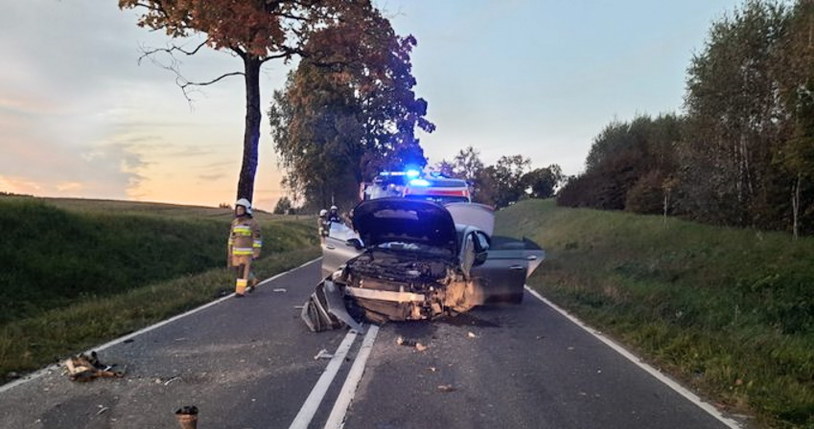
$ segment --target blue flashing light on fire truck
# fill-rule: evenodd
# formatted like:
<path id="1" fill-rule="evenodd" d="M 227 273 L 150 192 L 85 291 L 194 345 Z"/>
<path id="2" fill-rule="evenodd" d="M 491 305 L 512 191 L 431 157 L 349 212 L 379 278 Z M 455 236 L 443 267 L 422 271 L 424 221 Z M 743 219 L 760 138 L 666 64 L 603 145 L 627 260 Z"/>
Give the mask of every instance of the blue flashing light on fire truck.
<path id="1" fill-rule="evenodd" d="M 362 183 L 360 187 L 360 199 L 364 200 L 391 197 L 397 197 L 433 201 L 441 204 L 456 202 L 471 202 L 471 194 L 469 186 L 465 180 L 446 177 L 437 173 L 424 174 L 417 170 L 410 169 L 405 171 L 385 171 L 380 173 L 370 182 Z"/>

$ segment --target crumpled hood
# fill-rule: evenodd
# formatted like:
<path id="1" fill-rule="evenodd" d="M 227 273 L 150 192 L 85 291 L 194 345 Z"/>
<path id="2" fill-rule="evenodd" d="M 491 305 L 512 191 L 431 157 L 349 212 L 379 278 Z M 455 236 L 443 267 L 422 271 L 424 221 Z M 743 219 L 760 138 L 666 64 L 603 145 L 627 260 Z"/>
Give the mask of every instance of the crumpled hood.
<path id="1" fill-rule="evenodd" d="M 382 198 L 362 202 L 353 209 L 353 225 L 366 247 L 370 247 L 389 242 L 398 242 L 422 244 L 450 250 L 453 255 L 457 255 L 458 249 L 457 236 L 453 219 L 448 211 L 444 207 L 432 202 L 399 198 Z"/>

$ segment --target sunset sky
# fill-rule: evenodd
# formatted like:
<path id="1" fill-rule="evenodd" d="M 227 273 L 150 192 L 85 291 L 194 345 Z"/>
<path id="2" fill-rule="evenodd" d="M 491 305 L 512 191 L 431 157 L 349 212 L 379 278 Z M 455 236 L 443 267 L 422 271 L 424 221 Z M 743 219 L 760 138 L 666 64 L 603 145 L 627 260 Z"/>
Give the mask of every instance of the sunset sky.
<path id="1" fill-rule="evenodd" d="M 532 159 L 535 168 L 559 163 L 567 175 L 580 173 L 593 137 L 612 119 L 628 120 L 638 113 L 656 114 L 681 110 L 686 70 L 693 53 L 701 50 L 710 24 L 741 3 L 733 0 L 640 1 L 580 0 L 568 1 L 378 0 L 400 35 L 413 34 L 419 41 L 413 56 L 418 95 L 429 101 L 429 117 L 437 126 L 436 133 L 419 135 L 431 163 L 450 157 L 469 144 L 480 150 L 485 163 L 493 163 L 502 155 L 522 154 Z M 241 77 L 229 79 L 196 93 L 191 106 L 174 83 L 174 75 L 145 60 L 139 66 L 140 46 L 165 47 L 168 37 L 136 27 L 137 11 L 119 11 L 116 0 L 0 0 L 0 59 L 0 191 L 48 196 L 121 199 L 207 205 L 233 202 L 242 151 L 244 96 Z M 255 206 L 269 210 L 284 192 L 265 115 L 260 144 L 260 162 L 256 183 Z M 210 50 L 185 60 L 181 70 L 192 80 L 205 80 L 241 68 L 239 59 Z M 288 67 L 278 61 L 265 64 L 261 83 L 263 111 L 267 110 L 272 92 L 281 87 Z"/>

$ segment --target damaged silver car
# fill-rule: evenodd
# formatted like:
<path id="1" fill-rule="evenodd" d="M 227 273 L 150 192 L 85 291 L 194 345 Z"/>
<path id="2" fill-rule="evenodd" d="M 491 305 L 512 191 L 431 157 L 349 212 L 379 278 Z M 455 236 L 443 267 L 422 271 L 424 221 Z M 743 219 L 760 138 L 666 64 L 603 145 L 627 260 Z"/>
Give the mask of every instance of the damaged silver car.
<path id="1" fill-rule="evenodd" d="M 399 198 L 385 198 L 360 202 L 354 210 L 353 230 L 336 227 L 326 239 L 323 248 L 322 270 L 324 278 L 303 308 L 302 318 L 311 330 L 315 332 L 347 326 L 363 332 L 362 322 L 383 323 L 389 321 L 421 320 L 456 315 L 480 305 L 500 302 L 521 303 L 526 279 L 544 259 L 544 251 L 532 241 L 492 236 L 495 215 L 488 206 L 470 203 L 457 203 L 444 206 L 432 202 Z"/>

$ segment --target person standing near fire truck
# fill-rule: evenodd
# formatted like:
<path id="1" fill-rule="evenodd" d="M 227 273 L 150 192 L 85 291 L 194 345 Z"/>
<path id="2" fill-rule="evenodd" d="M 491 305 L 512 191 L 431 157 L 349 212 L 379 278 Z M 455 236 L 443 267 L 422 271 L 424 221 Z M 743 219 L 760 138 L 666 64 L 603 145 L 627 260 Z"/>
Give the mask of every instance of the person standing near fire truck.
<path id="1" fill-rule="evenodd" d="M 258 281 L 251 270 L 252 261 L 260 256 L 262 245 L 261 229 L 258 223 L 253 219 L 251 206 L 251 202 L 244 198 L 240 198 L 235 204 L 235 217 L 232 222 L 228 242 L 228 266 L 234 269 L 236 274 L 235 297 L 243 297 L 246 292 L 252 292 Z"/>

